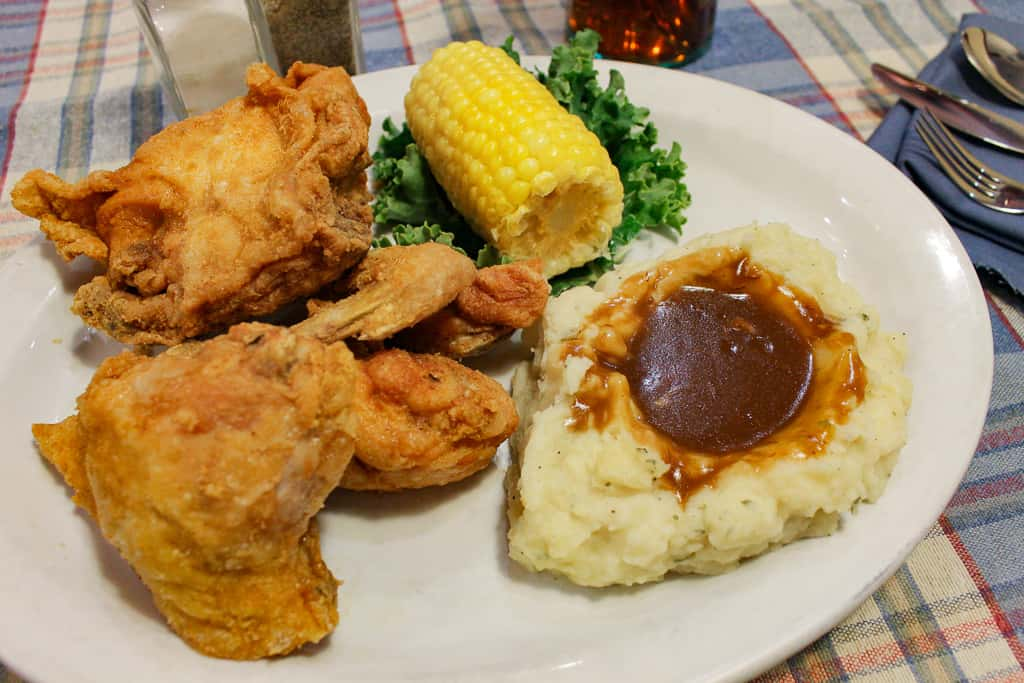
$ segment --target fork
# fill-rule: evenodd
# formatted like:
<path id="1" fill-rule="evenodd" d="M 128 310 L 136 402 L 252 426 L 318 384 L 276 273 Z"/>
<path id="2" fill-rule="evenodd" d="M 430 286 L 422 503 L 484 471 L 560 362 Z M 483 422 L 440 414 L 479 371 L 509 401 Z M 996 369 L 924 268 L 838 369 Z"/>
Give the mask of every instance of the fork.
<path id="1" fill-rule="evenodd" d="M 971 154 L 955 139 L 946 126 L 939 121 L 926 109 L 922 109 L 915 127 L 945 173 L 967 196 L 986 207 L 1006 213 L 1024 214 L 1024 183 L 1014 180 L 988 168 Z"/>

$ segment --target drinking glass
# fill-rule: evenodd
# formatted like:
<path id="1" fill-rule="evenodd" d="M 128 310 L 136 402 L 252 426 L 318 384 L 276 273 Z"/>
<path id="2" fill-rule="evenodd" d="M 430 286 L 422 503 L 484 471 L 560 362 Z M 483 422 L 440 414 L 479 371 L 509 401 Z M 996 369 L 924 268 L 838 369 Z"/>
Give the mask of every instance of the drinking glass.
<path id="1" fill-rule="evenodd" d="M 625 2 L 618 0 L 572 0 L 569 12 L 569 28 L 575 32 L 589 27 L 601 34 L 600 53 L 606 57 L 666 66 L 674 66 L 691 63 L 705 53 L 711 42 L 717 5 L 717 0 L 636 0 Z"/>

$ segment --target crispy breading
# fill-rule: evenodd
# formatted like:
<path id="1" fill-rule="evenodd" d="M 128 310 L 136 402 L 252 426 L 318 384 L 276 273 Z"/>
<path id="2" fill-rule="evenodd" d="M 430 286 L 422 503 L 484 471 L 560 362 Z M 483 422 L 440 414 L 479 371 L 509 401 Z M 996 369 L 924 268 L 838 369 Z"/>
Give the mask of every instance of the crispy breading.
<path id="1" fill-rule="evenodd" d="M 358 414 L 356 445 L 357 458 L 345 473 L 340 486 L 348 489 L 385 491 L 439 485 L 462 479 L 486 467 L 490 462 L 497 448 L 517 427 L 518 416 L 511 398 L 500 384 L 483 374 L 442 356 L 411 354 L 403 350 L 393 349 L 376 354 L 360 362 L 361 370 L 353 405 Z"/>
<path id="2" fill-rule="evenodd" d="M 455 304 L 461 316 L 476 323 L 521 328 L 529 326 L 543 313 L 550 291 L 550 286 L 542 274 L 542 263 L 540 259 L 533 259 L 479 269 L 471 286 L 462 291 L 456 299 Z"/>
<path id="3" fill-rule="evenodd" d="M 295 326 L 295 330 L 327 342 L 350 338 L 366 341 L 386 340 L 400 330 L 414 325 L 445 307 L 473 282 L 477 272 L 473 261 L 448 246 L 433 242 L 410 246 L 396 246 L 371 250 L 340 284 L 340 289 L 350 294 L 335 302 L 314 301 L 309 304 L 311 317 Z"/>
<path id="4" fill-rule="evenodd" d="M 85 467 L 84 452 L 86 447 L 84 435 L 77 415 L 72 415 L 58 424 L 32 424 L 32 432 L 44 457 L 60 472 L 68 486 L 73 490 L 73 501 L 96 519 L 97 511 Z M 110 372 L 110 366 L 106 365 L 107 371 Z"/>
<path id="5" fill-rule="evenodd" d="M 394 343 L 400 347 L 423 353 L 437 353 L 456 358 L 466 357 L 484 352 L 495 342 L 508 336 L 516 329 L 528 327 L 543 313 L 551 288 L 542 275 L 542 263 L 536 259 L 479 269 L 471 286 L 460 292 L 453 303 L 416 325 L 397 334 Z"/>
<path id="6" fill-rule="evenodd" d="M 14 208 L 40 220 L 40 226 L 66 260 L 81 254 L 106 264 L 106 272 L 78 289 L 72 309 L 87 322 L 126 344 L 170 344 L 225 328 L 232 323 L 273 312 L 283 304 L 311 294 L 343 274 L 369 249 L 372 222 L 367 184 L 369 112 L 344 69 L 296 63 L 282 79 L 265 65 L 252 65 L 247 73 L 248 95 L 231 100 L 214 111 L 173 124 L 141 145 L 130 163 L 117 171 L 97 171 L 74 185 L 41 170 L 28 172 L 11 191 Z"/>
<path id="7" fill-rule="evenodd" d="M 516 328 L 505 326 L 473 322 L 460 315 L 456 306 L 450 305 L 413 327 L 399 332 L 392 341 L 396 346 L 420 353 L 434 353 L 457 359 L 478 355 L 485 352 L 497 342 L 510 336 Z"/>
<path id="8" fill-rule="evenodd" d="M 327 635 L 337 623 L 337 582 L 321 560 L 317 528 L 312 517 L 340 479 L 353 454 L 356 413 L 351 408 L 358 371 L 354 358 L 343 344 L 327 346 L 284 329 L 260 324 L 243 324 L 212 340 L 153 358 L 127 353 L 105 360 L 78 401 L 78 414 L 57 425 L 34 425 L 42 455 L 57 467 L 75 492 L 75 501 L 93 516 L 103 534 L 129 562 L 152 593 L 156 604 L 173 629 L 196 650 L 218 657 L 245 659 L 284 654 Z"/>

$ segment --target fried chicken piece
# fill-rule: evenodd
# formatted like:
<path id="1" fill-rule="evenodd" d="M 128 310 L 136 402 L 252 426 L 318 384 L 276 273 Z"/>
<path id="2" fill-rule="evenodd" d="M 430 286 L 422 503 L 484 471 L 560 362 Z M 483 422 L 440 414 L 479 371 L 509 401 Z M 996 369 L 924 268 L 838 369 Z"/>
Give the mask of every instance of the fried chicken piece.
<path id="1" fill-rule="evenodd" d="M 214 111 L 171 125 L 139 147 L 132 161 L 120 170 L 95 172 L 74 185 L 41 170 L 30 171 L 13 189 L 12 202 L 19 211 L 40 220 L 40 227 L 67 261 L 81 254 L 106 264 L 106 272 L 78 290 L 71 310 L 123 343 L 168 345 L 225 328 L 232 323 L 271 313 L 284 304 L 313 293 L 339 277 L 365 254 L 371 241 L 371 215 L 367 185 L 369 113 L 344 69 L 296 63 L 282 79 L 264 64 L 252 65 L 247 73 L 248 95 L 231 100 Z"/>
<path id="2" fill-rule="evenodd" d="M 499 444 L 513 431 L 519 418 L 506 391 L 489 377 L 443 357 L 411 354 L 401 350 L 380 351 L 372 346 L 443 309 L 472 288 L 481 276 L 470 259 L 446 246 L 435 242 L 416 245 L 373 249 L 339 286 L 340 290 L 354 293 L 335 302 L 313 301 L 308 305 L 312 316 L 292 328 L 327 342 L 346 339 L 367 350 L 368 357 L 360 361 L 361 373 L 355 405 L 359 415 L 356 454 L 340 485 L 349 489 L 388 491 L 445 484 L 465 478 L 487 466 Z M 493 308 L 474 293 L 467 300 L 484 310 Z M 511 279 L 484 275 L 483 283 Z"/>
<path id="3" fill-rule="evenodd" d="M 312 517 L 338 482 L 353 455 L 357 413 L 352 410 L 353 388 L 360 376 L 355 360 L 343 344 L 327 346 L 284 329 L 262 324 L 242 324 L 221 337 L 153 358 L 127 353 L 105 360 L 78 401 L 78 413 L 57 424 L 32 426 L 41 451 L 75 491 L 74 501 L 87 511 L 152 592 L 156 605 L 173 629 L 194 648 L 210 656 L 247 659 L 284 654 L 327 635 L 337 623 L 337 582 L 321 560 L 317 527 Z"/>
<path id="4" fill-rule="evenodd" d="M 345 472 L 340 485 L 346 489 L 386 491 L 440 485 L 460 480 L 486 467 L 490 462 L 497 448 L 517 427 L 518 416 L 511 398 L 501 385 L 483 374 L 442 356 L 411 354 L 403 350 L 395 349 L 378 353 L 363 361 L 354 403 L 358 416 L 356 458 Z"/>
<path id="5" fill-rule="evenodd" d="M 340 284 L 340 290 L 351 294 L 335 302 L 315 300 L 309 303 L 310 317 L 293 328 L 298 332 L 313 336 L 327 343 L 349 338 L 365 341 L 376 341 L 389 338 L 398 331 L 414 325 L 445 307 L 473 282 L 477 272 L 473 261 L 446 245 L 430 242 L 418 245 L 386 247 L 372 250 Z"/>
<path id="6" fill-rule="evenodd" d="M 479 269 L 471 286 L 461 291 L 452 304 L 414 326 L 397 334 L 394 343 L 400 347 L 423 353 L 437 353 L 457 358 L 480 354 L 497 341 L 510 335 L 515 329 L 528 327 L 543 313 L 550 291 L 550 286 L 542 274 L 542 262 L 538 259 L 523 261 Z"/>
<path id="7" fill-rule="evenodd" d="M 397 347 L 408 349 L 415 352 L 440 354 L 452 358 L 466 358 L 486 352 L 491 346 L 512 334 L 516 328 L 498 325 L 476 323 L 460 315 L 456 306 L 451 305 L 428 318 L 414 327 L 404 330 L 395 336 L 394 343 Z"/>
<path id="8" fill-rule="evenodd" d="M 550 286 L 542 274 L 543 263 L 539 258 L 480 269 L 477 273 L 472 286 L 460 292 L 455 303 L 459 313 L 464 317 L 477 323 L 516 328 L 523 328 L 532 324 L 544 311 L 550 291 Z"/>

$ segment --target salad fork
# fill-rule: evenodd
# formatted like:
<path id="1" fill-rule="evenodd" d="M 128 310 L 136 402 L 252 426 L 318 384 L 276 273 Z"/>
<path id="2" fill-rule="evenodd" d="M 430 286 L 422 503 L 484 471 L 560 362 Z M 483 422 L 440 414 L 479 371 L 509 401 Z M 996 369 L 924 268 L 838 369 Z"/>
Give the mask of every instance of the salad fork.
<path id="1" fill-rule="evenodd" d="M 1006 213 L 1024 214 L 1024 183 L 1014 180 L 988 168 L 965 149 L 955 139 L 946 126 L 935 118 L 928 109 L 922 109 L 915 127 L 945 173 L 967 196 L 986 207 Z"/>

